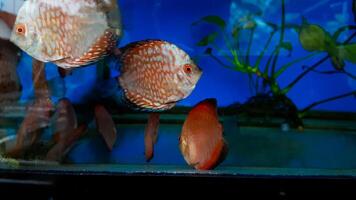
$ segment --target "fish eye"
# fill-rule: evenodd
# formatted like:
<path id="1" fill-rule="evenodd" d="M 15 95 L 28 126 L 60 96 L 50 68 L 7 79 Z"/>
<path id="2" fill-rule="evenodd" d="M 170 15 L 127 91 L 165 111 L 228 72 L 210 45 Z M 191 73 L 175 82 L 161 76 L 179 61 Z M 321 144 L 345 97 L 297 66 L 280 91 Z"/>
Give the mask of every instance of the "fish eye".
<path id="1" fill-rule="evenodd" d="M 191 65 L 189 64 L 185 64 L 184 67 L 184 72 L 188 74 L 192 73 L 193 70 Z"/>
<path id="2" fill-rule="evenodd" d="M 26 31 L 26 28 L 24 24 L 19 24 L 17 25 L 16 25 L 15 29 L 17 34 L 20 35 L 25 35 Z"/>

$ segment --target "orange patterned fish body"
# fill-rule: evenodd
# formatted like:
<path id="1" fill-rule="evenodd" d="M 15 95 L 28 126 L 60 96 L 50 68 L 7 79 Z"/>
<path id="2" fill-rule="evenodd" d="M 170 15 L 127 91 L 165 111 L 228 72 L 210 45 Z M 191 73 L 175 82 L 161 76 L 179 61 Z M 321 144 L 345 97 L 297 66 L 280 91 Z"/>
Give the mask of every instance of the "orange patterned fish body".
<path id="1" fill-rule="evenodd" d="M 27 0 L 20 9 L 11 36 L 11 41 L 37 60 L 44 62 L 52 62 L 63 68 L 68 68 L 77 67 L 90 64 L 97 61 L 110 53 L 116 45 L 118 39 L 121 34 L 121 24 L 119 10 L 116 0 L 33 0 Z"/>
<path id="2" fill-rule="evenodd" d="M 119 57 L 121 64 L 121 74 L 119 78 L 119 82 L 124 92 L 125 99 L 140 110 L 153 111 L 163 111 L 171 108 L 179 101 L 189 96 L 195 87 L 203 72 L 199 68 L 185 52 L 174 44 L 160 40 L 148 40 L 133 43 L 121 49 L 121 53 Z"/>
<path id="3" fill-rule="evenodd" d="M 226 142 L 223 137 L 223 128 L 219 121 L 217 110 L 217 103 L 215 99 L 208 99 L 203 101 L 198 104 L 190 111 L 186 120 L 185 120 L 180 138 L 180 149 L 187 163 L 197 169 L 202 170 L 207 170 L 213 168 L 221 162 L 226 154 L 227 148 Z"/>

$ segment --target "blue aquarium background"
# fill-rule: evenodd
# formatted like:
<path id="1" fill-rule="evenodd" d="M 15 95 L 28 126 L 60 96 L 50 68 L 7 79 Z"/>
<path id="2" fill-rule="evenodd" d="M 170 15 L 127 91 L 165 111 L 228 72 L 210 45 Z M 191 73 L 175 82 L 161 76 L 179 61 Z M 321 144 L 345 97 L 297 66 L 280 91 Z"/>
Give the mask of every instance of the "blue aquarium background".
<path id="1" fill-rule="evenodd" d="M 198 41 L 208 33 L 213 27 L 208 25 L 192 26 L 192 23 L 208 15 L 217 15 L 225 19 L 229 27 L 238 18 L 243 16 L 248 11 L 257 8 L 265 12 L 259 21 L 271 21 L 278 24 L 281 17 L 280 0 L 261 1 L 255 0 L 197 0 L 191 1 L 169 0 L 126 0 L 119 1 L 121 6 L 124 31 L 124 35 L 119 46 L 123 46 L 131 42 L 148 39 L 163 39 L 176 44 L 186 51 L 193 57 L 199 60 L 198 64 L 203 69 L 204 73 L 192 95 L 178 104 L 184 106 L 193 106 L 202 99 L 213 97 L 218 99 L 219 106 L 226 106 L 238 102 L 243 103 L 254 94 L 250 89 L 247 75 L 239 72 L 223 68 L 208 56 L 203 55 L 204 49 L 196 45 Z M 310 23 L 314 23 L 323 27 L 328 31 L 332 33 L 341 26 L 355 23 L 352 12 L 352 1 L 324 0 L 301 0 L 297 1 L 286 0 L 286 19 L 288 23 L 302 24 L 302 16 L 308 19 Z M 82 103 L 97 97 L 98 92 L 105 96 L 113 95 L 116 84 L 97 82 L 96 65 L 74 70 L 72 75 L 66 78 L 63 84 L 66 89 L 65 95 L 58 92 L 63 85 L 59 84 L 60 80 L 55 66 L 50 64 L 46 69 L 48 79 L 52 81 L 55 92 L 54 100 L 66 96 L 74 103 Z M 299 108 L 303 108 L 312 102 L 345 93 L 356 89 L 356 80 L 341 74 L 328 75 L 315 73 L 310 73 L 292 89 L 288 95 L 296 104 Z M 320 105 L 313 109 L 317 110 L 356 112 L 355 97 L 350 97 Z M 291 56 L 286 52 L 281 53 L 279 63 L 286 63 L 294 58 L 298 58 L 308 53 L 302 48 L 298 39 L 298 34 L 291 30 L 286 32 L 286 40 L 292 43 L 293 51 Z M 32 94 L 30 73 L 31 68 L 28 56 L 24 55 L 19 67 L 19 71 L 24 89 L 22 100 L 28 99 Z M 324 54 L 308 60 L 289 69 L 279 80 L 282 86 L 287 84 L 298 74 L 303 71 L 303 66 L 312 64 L 321 58 Z M 259 32 L 252 41 L 256 44 L 250 53 L 252 57 L 257 56 L 261 49 L 261 44 L 267 40 L 268 32 L 269 27 L 261 25 Z M 349 64 L 347 68 L 349 72 L 356 73 L 356 65 Z M 329 61 L 323 64 L 322 70 L 330 70 L 332 66 Z M 98 89 L 102 83 L 113 88 L 105 87 L 105 91 Z M 256 8 L 250 6 L 255 4 Z"/>
<path id="2" fill-rule="evenodd" d="M 159 39 L 166 40 L 178 45 L 196 59 L 203 72 L 202 77 L 192 94 L 177 105 L 191 107 L 202 100 L 208 98 L 216 98 L 220 108 L 237 103 L 243 103 L 256 93 L 251 89 L 248 75 L 222 67 L 211 58 L 204 53 L 205 49 L 196 45 L 200 40 L 216 27 L 206 24 L 195 26 L 191 25 L 206 15 L 218 15 L 226 21 L 228 29 L 232 29 L 235 21 L 244 16 L 247 12 L 255 9 L 263 11 L 263 15 L 258 18 L 258 32 L 253 39 L 254 44 L 250 52 L 251 59 L 256 59 L 262 47 L 267 38 L 270 27 L 266 26 L 266 22 L 279 23 L 281 18 L 281 0 L 125 0 L 120 0 L 124 30 L 124 34 L 119 44 L 120 47 L 135 41 L 150 39 Z M 227 118 L 224 121 L 225 132 L 230 148 L 231 156 L 225 161 L 223 165 L 256 166 L 272 167 L 279 166 L 302 168 L 356 168 L 356 160 L 348 152 L 356 152 L 356 139 L 354 134 L 343 133 L 336 135 L 327 131 L 311 131 L 306 135 L 302 135 L 294 130 L 287 133 L 266 128 L 253 128 L 241 129 L 236 125 L 229 124 L 229 120 L 236 120 Z M 144 124 L 139 125 L 118 125 L 118 138 L 113 151 L 109 152 L 101 136 L 94 133 L 80 141 L 68 155 L 68 159 L 75 163 L 108 163 L 140 164 L 145 163 L 144 156 Z M 57 71 L 57 67 L 52 64 L 46 64 L 46 75 L 52 94 L 52 98 L 55 103 L 65 96 L 75 105 L 98 100 L 114 96 L 119 90 L 115 78 L 120 74 L 113 66 L 110 80 L 102 80 L 98 74 L 98 67 L 93 65 L 73 70 L 72 74 L 62 79 Z M 309 22 L 317 24 L 332 33 L 342 26 L 356 23 L 352 11 L 352 1 L 344 0 L 286 0 L 286 19 L 287 23 L 302 24 L 302 17 L 306 18 Z M 288 93 L 288 97 L 301 109 L 316 101 L 342 94 L 356 90 L 356 80 L 343 74 L 335 74 L 329 75 L 317 73 L 309 73 Z M 150 164 L 183 164 L 184 160 L 178 148 L 178 139 L 182 125 L 161 125 L 158 142 L 155 149 L 156 154 Z M 26 103 L 33 98 L 32 74 L 31 58 L 23 52 L 17 70 L 21 80 L 22 90 L 21 102 Z M 297 31 L 287 30 L 285 36 L 285 40 L 291 43 L 293 47 L 291 54 L 287 51 L 281 51 L 279 63 L 286 63 L 310 53 L 303 49 L 299 41 Z M 316 106 L 313 110 L 345 112 L 356 112 L 356 96 L 348 97 Z M 289 68 L 278 80 L 281 86 L 285 86 L 308 66 L 312 65 L 327 54 L 321 54 Z M 334 69 L 331 62 L 327 61 L 319 68 L 326 71 Z M 347 62 L 347 71 L 356 75 L 356 65 Z M 349 31 L 341 35 L 341 39 L 346 39 Z M 271 50 L 264 55 L 267 59 L 271 54 Z M 242 45 L 246 45 L 248 38 L 247 34 L 246 38 Z M 276 43 L 278 39 L 278 34 L 272 42 Z M 95 129 L 94 121 L 90 126 Z"/>

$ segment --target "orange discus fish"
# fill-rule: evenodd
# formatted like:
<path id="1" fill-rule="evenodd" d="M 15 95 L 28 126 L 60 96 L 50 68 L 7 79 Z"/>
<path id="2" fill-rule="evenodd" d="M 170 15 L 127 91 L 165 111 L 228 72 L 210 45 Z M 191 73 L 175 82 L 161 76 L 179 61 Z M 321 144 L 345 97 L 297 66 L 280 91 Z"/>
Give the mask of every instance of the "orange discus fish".
<path id="1" fill-rule="evenodd" d="M 112 52 L 116 45 L 118 39 L 121 34 L 121 24 L 119 10 L 116 0 L 27 0 L 23 4 L 18 13 L 11 37 L 11 41 L 21 48 L 24 51 L 36 59 L 43 62 L 52 62 L 63 68 L 72 68 L 90 64 L 97 61 Z"/>
<path id="2" fill-rule="evenodd" d="M 186 120 L 184 123 L 181 134 L 179 143 L 181 151 L 187 163 L 197 169 L 202 170 L 207 170 L 212 169 L 218 165 L 225 157 L 227 153 L 227 145 L 223 137 L 223 128 L 219 121 L 217 110 L 217 103 L 215 99 L 208 99 L 203 101 L 198 104 L 190 111 Z"/>

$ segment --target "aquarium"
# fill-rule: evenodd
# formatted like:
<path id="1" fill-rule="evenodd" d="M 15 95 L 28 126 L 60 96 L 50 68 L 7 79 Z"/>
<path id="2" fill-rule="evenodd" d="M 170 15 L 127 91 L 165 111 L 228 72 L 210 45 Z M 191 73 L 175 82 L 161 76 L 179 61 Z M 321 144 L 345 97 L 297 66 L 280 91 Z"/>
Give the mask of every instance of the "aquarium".
<path id="1" fill-rule="evenodd" d="M 0 0 L 0 173 L 93 174 L 178 176 L 231 177 L 315 177 L 354 178 L 356 174 L 356 72 L 356 0 L 164 0 L 118 0 L 103 1 L 79 0 L 73 3 L 69 0 L 57 1 L 40 0 L 14 1 Z"/>

